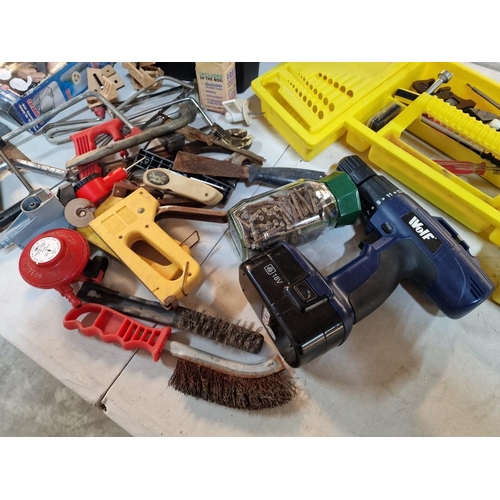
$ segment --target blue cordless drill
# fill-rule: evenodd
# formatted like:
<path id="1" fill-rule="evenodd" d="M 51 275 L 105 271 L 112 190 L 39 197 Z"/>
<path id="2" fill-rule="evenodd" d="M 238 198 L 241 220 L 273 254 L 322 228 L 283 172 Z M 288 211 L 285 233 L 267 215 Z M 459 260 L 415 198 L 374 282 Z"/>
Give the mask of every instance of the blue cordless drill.
<path id="1" fill-rule="evenodd" d="M 279 351 L 290 366 L 297 367 L 310 361 L 344 342 L 350 333 L 353 325 L 366 317 L 382 304 L 403 280 L 412 280 L 446 316 L 456 319 L 467 314 L 487 299 L 493 291 L 493 284 L 469 251 L 469 247 L 453 228 L 441 217 L 432 216 L 411 198 L 385 177 L 377 174 L 359 156 L 347 156 L 339 162 L 337 169 L 348 174 L 358 188 L 367 235 L 360 245 L 361 252 L 356 258 L 325 278 L 293 245 L 281 242 L 240 264 L 240 286 L 267 329 Z"/>

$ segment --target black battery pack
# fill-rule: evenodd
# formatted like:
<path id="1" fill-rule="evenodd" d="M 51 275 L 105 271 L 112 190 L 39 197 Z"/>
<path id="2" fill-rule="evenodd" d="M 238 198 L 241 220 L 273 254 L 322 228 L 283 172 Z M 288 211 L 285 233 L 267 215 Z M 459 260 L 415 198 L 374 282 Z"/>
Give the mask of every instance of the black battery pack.
<path id="1" fill-rule="evenodd" d="M 332 289 L 318 271 L 308 262 L 296 253 L 290 245 L 279 243 L 268 250 L 240 264 L 240 286 L 247 299 L 262 322 L 285 361 L 292 367 L 297 367 L 310 361 L 344 342 L 347 333 L 341 317 L 334 306 Z"/>

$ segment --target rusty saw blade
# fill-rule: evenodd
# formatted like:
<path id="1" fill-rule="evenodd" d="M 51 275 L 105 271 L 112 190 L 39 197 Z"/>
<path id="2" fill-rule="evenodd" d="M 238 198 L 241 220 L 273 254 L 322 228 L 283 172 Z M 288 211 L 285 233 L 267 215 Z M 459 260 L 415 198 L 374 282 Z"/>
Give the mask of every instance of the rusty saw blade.
<path id="1" fill-rule="evenodd" d="M 317 180 L 323 178 L 326 174 L 322 172 L 314 170 L 291 167 L 262 167 L 254 165 L 242 165 L 190 153 L 179 151 L 176 155 L 172 168 L 174 170 L 183 173 L 205 175 L 215 177 L 235 178 L 248 181 L 249 183 L 260 182 L 267 185 L 274 186 L 281 186 L 299 179 L 306 179 Z"/>

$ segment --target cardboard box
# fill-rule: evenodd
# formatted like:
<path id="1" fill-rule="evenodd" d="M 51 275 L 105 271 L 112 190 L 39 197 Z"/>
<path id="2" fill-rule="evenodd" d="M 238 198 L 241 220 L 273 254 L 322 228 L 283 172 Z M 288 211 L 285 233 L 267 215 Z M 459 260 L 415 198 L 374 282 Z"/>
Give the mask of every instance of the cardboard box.
<path id="1" fill-rule="evenodd" d="M 76 96 L 86 91 L 88 87 L 87 72 L 88 67 L 101 68 L 112 63 L 106 62 L 59 62 L 55 63 L 43 62 L 9 62 L 0 64 L 0 109 L 5 111 L 20 124 L 28 123 L 42 114 L 54 108 Z M 37 126 L 32 128 L 30 132 L 35 132 L 45 125 L 45 121 Z"/>
<path id="2" fill-rule="evenodd" d="M 201 106 L 208 110 L 224 113 L 227 111 L 221 103 L 225 101 L 235 99 L 237 95 L 235 62 L 196 62 L 195 66 L 199 97 Z"/>

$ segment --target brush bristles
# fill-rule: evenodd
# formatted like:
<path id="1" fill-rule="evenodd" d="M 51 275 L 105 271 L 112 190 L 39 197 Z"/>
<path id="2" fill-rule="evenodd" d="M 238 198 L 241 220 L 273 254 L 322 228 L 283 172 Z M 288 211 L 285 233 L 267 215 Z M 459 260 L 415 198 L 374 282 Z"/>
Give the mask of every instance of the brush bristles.
<path id="1" fill-rule="evenodd" d="M 179 312 L 177 323 L 178 328 L 197 334 L 204 337 L 253 354 L 259 353 L 262 347 L 264 338 L 261 334 L 243 325 L 234 324 L 217 317 L 212 316 L 186 308 Z"/>
<path id="2" fill-rule="evenodd" d="M 243 378 L 222 373 L 186 360 L 178 359 L 176 367 L 168 385 L 181 393 L 231 408 L 246 410 L 259 410 L 270 409 L 285 405 L 295 397 L 298 391 L 282 371 L 271 375 L 259 378 Z"/>

